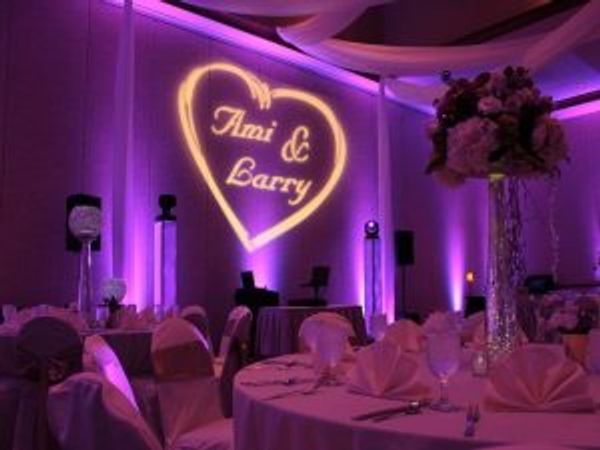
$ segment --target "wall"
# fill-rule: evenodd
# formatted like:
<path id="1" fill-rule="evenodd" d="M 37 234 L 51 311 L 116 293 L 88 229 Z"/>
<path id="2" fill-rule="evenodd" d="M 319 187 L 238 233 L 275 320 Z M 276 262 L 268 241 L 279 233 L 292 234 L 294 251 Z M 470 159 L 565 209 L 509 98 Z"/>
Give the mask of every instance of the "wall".
<path id="1" fill-rule="evenodd" d="M 219 324 L 230 307 L 240 269 L 255 268 L 258 284 L 280 290 L 284 299 L 306 294 L 298 285 L 307 278 L 311 264 L 326 263 L 333 267 L 329 299 L 336 302 L 359 303 L 362 290 L 362 224 L 376 212 L 375 101 L 370 95 L 298 68 L 138 15 L 135 20 L 137 53 L 135 138 L 136 164 L 134 169 L 136 213 L 142 219 L 130 236 L 138 242 L 139 275 L 129 300 L 144 304 L 152 298 L 151 273 L 152 218 L 157 214 L 156 198 L 163 191 L 178 195 L 180 303 L 202 303 Z M 112 149 L 114 145 L 114 85 L 120 10 L 97 0 L 30 1 L 7 0 L 0 3 L 0 303 L 34 304 L 42 302 L 62 304 L 75 298 L 78 256 L 64 251 L 64 197 L 75 192 L 89 192 L 103 197 L 106 225 L 102 251 L 94 256 L 94 285 L 111 275 Z M 221 213 L 186 152 L 176 113 L 175 91 L 192 66 L 216 59 L 227 59 L 243 65 L 271 83 L 295 86 L 313 92 L 330 102 L 345 126 L 349 141 L 349 163 L 341 183 L 320 210 L 305 223 L 251 255 L 244 250 Z M 390 103 L 393 184 L 396 228 L 416 230 L 416 265 L 408 269 L 408 307 L 422 312 L 460 305 L 465 292 L 464 270 L 473 269 L 478 277 L 473 292 L 483 292 L 485 277 L 487 210 L 485 182 L 472 180 L 456 190 L 447 189 L 423 173 L 430 149 L 423 130 L 428 117 Z M 563 168 L 557 199 L 557 226 L 561 246 L 559 276 L 562 283 L 587 282 L 599 278 L 600 224 L 597 144 L 600 140 L 599 112 L 564 122 L 572 148 L 572 161 Z M 547 189 L 543 183 L 532 182 L 525 217 L 528 265 L 531 272 L 547 272 L 552 261 L 547 228 Z M 397 271 L 397 290 L 400 294 L 400 275 Z"/>
<path id="2" fill-rule="evenodd" d="M 487 192 L 484 180 L 470 180 L 460 187 L 451 189 L 443 186 L 433 177 L 424 174 L 431 146 L 425 136 L 425 127 L 430 117 L 396 107 L 392 128 L 395 219 L 397 228 L 415 230 L 415 266 L 407 268 L 407 306 L 423 313 L 436 309 L 459 308 L 466 293 L 480 294 L 485 292 L 485 266 L 487 255 Z M 597 144 L 600 140 L 600 113 L 596 112 L 563 121 L 571 152 L 570 161 L 563 165 L 557 184 L 555 220 L 559 246 L 558 282 L 562 284 L 594 283 L 600 281 L 600 178 L 597 173 L 600 162 Z M 525 193 L 522 200 L 526 263 L 529 274 L 550 273 L 553 259 L 552 241 L 550 232 L 551 186 L 547 180 L 531 180 L 524 183 Z M 468 269 L 476 273 L 476 282 L 469 292 L 463 278 Z M 397 270 L 396 296 L 401 296 L 400 271 Z"/>
<path id="3" fill-rule="evenodd" d="M 137 14 L 136 18 L 136 75 L 133 174 L 136 224 L 130 230 L 138 262 L 128 301 L 144 306 L 152 300 L 152 220 L 158 212 L 157 200 L 159 193 L 172 193 L 178 196 L 179 247 L 179 300 L 181 304 L 201 303 L 219 324 L 233 303 L 233 292 L 239 284 L 239 270 L 253 268 L 256 272 L 257 283 L 280 291 L 285 299 L 309 294 L 298 285 L 308 279 L 311 265 L 328 264 L 333 268 L 327 297 L 331 302 L 355 304 L 362 300 L 362 224 L 376 212 L 375 99 L 368 93 L 293 66 Z M 0 63 L 0 138 L 1 146 L 0 197 L 0 303 L 35 304 L 40 302 L 63 304 L 75 298 L 78 256 L 64 251 L 64 197 L 78 191 L 102 196 L 105 221 L 102 252 L 94 255 L 94 286 L 111 274 L 112 149 L 114 145 L 114 82 L 121 9 L 96 0 L 31 1 L 8 0 L 0 3 Z M 180 83 L 193 67 L 217 60 L 225 60 L 243 66 L 274 86 L 289 86 L 311 92 L 330 104 L 346 131 L 348 143 L 348 164 L 338 186 L 315 214 L 281 238 L 250 254 L 243 248 L 215 202 L 187 152 L 177 116 L 176 92 Z M 323 130 L 314 142 L 315 151 L 328 153 L 331 140 Z M 204 103 L 217 104 L 222 93 L 212 79 Z M 320 178 L 328 167 L 327 159 L 314 169 Z M 260 211 L 266 202 L 254 199 L 248 204 Z"/>

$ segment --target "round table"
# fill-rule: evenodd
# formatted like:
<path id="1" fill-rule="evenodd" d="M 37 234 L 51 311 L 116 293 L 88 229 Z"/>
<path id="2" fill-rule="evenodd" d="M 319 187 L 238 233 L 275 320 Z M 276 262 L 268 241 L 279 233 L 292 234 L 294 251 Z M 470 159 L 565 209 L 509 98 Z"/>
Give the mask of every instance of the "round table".
<path id="1" fill-rule="evenodd" d="M 483 410 L 473 438 L 464 437 L 466 406 L 470 403 L 480 403 L 486 379 L 474 377 L 466 370 L 462 370 L 450 380 L 450 398 L 463 409 L 455 413 L 443 413 L 425 409 L 419 415 L 399 415 L 382 422 L 354 421 L 355 416 L 388 407 L 401 406 L 402 402 L 359 395 L 347 391 L 345 386 L 326 386 L 309 395 L 301 393 L 309 386 L 314 374 L 308 363 L 308 356 L 295 354 L 282 357 L 249 366 L 237 375 L 234 390 L 234 425 L 236 450 L 338 450 L 460 449 L 483 448 L 490 446 L 533 443 L 571 446 L 586 449 L 600 449 L 600 414 L 532 413 L 502 413 Z M 294 385 L 260 385 L 263 381 L 282 380 L 295 377 L 307 383 Z M 595 400 L 600 400 L 600 377 L 594 376 L 591 380 Z M 295 391 L 295 394 L 274 399 L 268 397 L 288 391 Z M 283 365 L 274 362 L 278 360 L 300 364 Z"/>

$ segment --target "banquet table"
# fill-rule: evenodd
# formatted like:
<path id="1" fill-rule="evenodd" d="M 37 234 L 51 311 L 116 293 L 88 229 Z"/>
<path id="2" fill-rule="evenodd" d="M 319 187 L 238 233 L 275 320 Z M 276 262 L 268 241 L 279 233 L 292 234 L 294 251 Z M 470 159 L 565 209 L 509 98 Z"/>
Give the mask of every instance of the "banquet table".
<path id="1" fill-rule="evenodd" d="M 450 380 L 450 399 L 462 408 L 460 412 L 442 413 L 427 409 L 416 415 L 397 415 L 383 422 L 355 421 L 351 417 L 388 407 L 401 406 L 403 402 L 350 393 L 343 385 L 321 387 L 308 396 L 302 393 L 311 384 L 285 385 L 260 385 L 260 382 L 293 378 L 303 380 L 315 376 L 308 363 L 308 356 L 295 354 L 278 357 L 289 364 L 277 364 L 269 360 L 249 366 L 237 375 L 234 390 L 234 425 L 236 450 L 336 450 L 361 450 L 442 449 L 446 450 L 483 448 L 498 445 L 532 444 L 561 445 L 584 449 L 600 449 L 600 412 L 584 414 L 507 412 L 494 412 L 483 410 L 473 438 L 463 437 L 466 405 L 481 402 L 485 378 L 475 377 L 464 368 Z M 600 377 L 590 376 L 595 402 L 600 401 Z M 288 391 L 296 392 L 276 399 L 268 397 Z"/>
<path id="2" fill-rule="evenodd" d="M 255 349 L 255 353 L 263 357 L 271 357 L 298 352 L 298 331 L 303 320 L 312 315 L 321 312 L 331 312 L 339 314 L 345 317 L 352 323 L 358 343 L 362 344 L 366 342 L 366 332 L 364 318 L 361 306 L 332 305 L 324 307 L 301 307 L 289 306 L 267 307 L 261 308 L 258 316 Z"/>

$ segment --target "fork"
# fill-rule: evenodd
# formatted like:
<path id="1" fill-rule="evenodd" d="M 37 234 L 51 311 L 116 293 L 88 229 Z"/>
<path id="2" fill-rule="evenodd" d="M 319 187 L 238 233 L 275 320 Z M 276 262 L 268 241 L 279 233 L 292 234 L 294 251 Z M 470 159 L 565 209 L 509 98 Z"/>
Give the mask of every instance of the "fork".
<path id="1" fill-rule="evenodd" d="M 472 405 L 474 404 L 469 404 L 466 415 L 466 421 L 464 433 L 464 437 L 473 437 L 475 434 L 475 426 L 479 421 L 481 416 L 478 404 Z"/>
<path id="2" fill-rule="evenodd" d="M 469 404 L 467 408 L 466 416 L 466 420 L 464 432 L 464 437 L 473 437 L 475 433 L 475 409 L 473 405 Z"/>

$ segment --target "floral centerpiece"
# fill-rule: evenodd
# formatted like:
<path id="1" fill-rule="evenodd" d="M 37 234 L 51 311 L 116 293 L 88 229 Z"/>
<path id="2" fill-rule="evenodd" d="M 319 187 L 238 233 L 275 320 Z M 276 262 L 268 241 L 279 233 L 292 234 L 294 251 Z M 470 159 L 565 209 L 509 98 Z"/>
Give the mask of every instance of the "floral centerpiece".
<path id="1" fill-rule="evenodd" d="M 587 352 L 587 334 L 594 328 L 598 327 L 599 311 L 599 306 L 595 298 L 585 296 L 574 301 L 564 301 L 561 306 L 555 308 L 552 312 L 546 324 L 546 336 L 556 334 L 560 334 L 563 343 L 567 354 L 580 363 L 584 365 Z"/>
<path id="2" fill-rule="evenodd" d="M 127 287 L 124 279 L 116 278 L 108 278 L 103 284 L 103 293 L 102 298 L 103 304 L 100 306 L 107 308 L 109 313 L 109 317 L 107 323 L 107 328 L 112 328 L 118 325 L 118 314 L 124 305 L 121 304 L 127 292 Z"/>
<path id="3" fill-rule="evenodd" d="M 562 306 L 556 307 L 549 317 L 547 324 L 547 329 L 558 332 L 561 334 L 588 334 L 591 329 L 597 327 L 599 316 L 599 306 L 595 299 L 590 297 L 584 297 L 574 301 L 565 301 Z"/>
<path id="4" fill-rule="evenodd" d="M 503 71 L 482 73 L 471 80 L 463 78 L 454 80 L 447 71 L 442 77 L 449 87 L 443 97 L 435 101 L 436 117 L 427 130 L 433 145 L 433 151 L 426 172 L 436 174 L 444 184 L 453 186 L 461 184 L 468 178 L 487 178 L 489 197 L 488 279 L 486 320 L 487 326 L 487 351 L 492 363 L 511 352 L 517 345 L 519 328 L 516 317 L 517 290 L 522 286 L 525 272 L 521 231 L 522 225 L 520 208 L 519 179 L 526 176 L 544 175 L 553 176 L 559 173 L 559 164 L 568 157 L 567 145 L 561 125 L 550 114 L 553 108 L 552 98 L 542 95 L 525 68 L 508 66 Z"/>
<path id="5" fill-rule="evenodd" d="M 550 116 L 553 105 L 551 97 L 543 96 L 535 86 L 527 70 L 522 67 L 513 68 L 509 66 L 501 72 L 485 72 L 470 80 L 463 78 L 454 80 L 446 74 L 445 79 L 450 87 L 441 99 L 435 100 L 436 120 L 429 126 L 428 133 L 434 147 L 426 173 L 436 172 L 442 181 L 451 185 L 461 184 L 468 177 L 485 177 L 493 173 L 513 175 L 556 174 L 561 161 L 567 159 L 567 146 L 562 129 L 558 121 Z"/>

